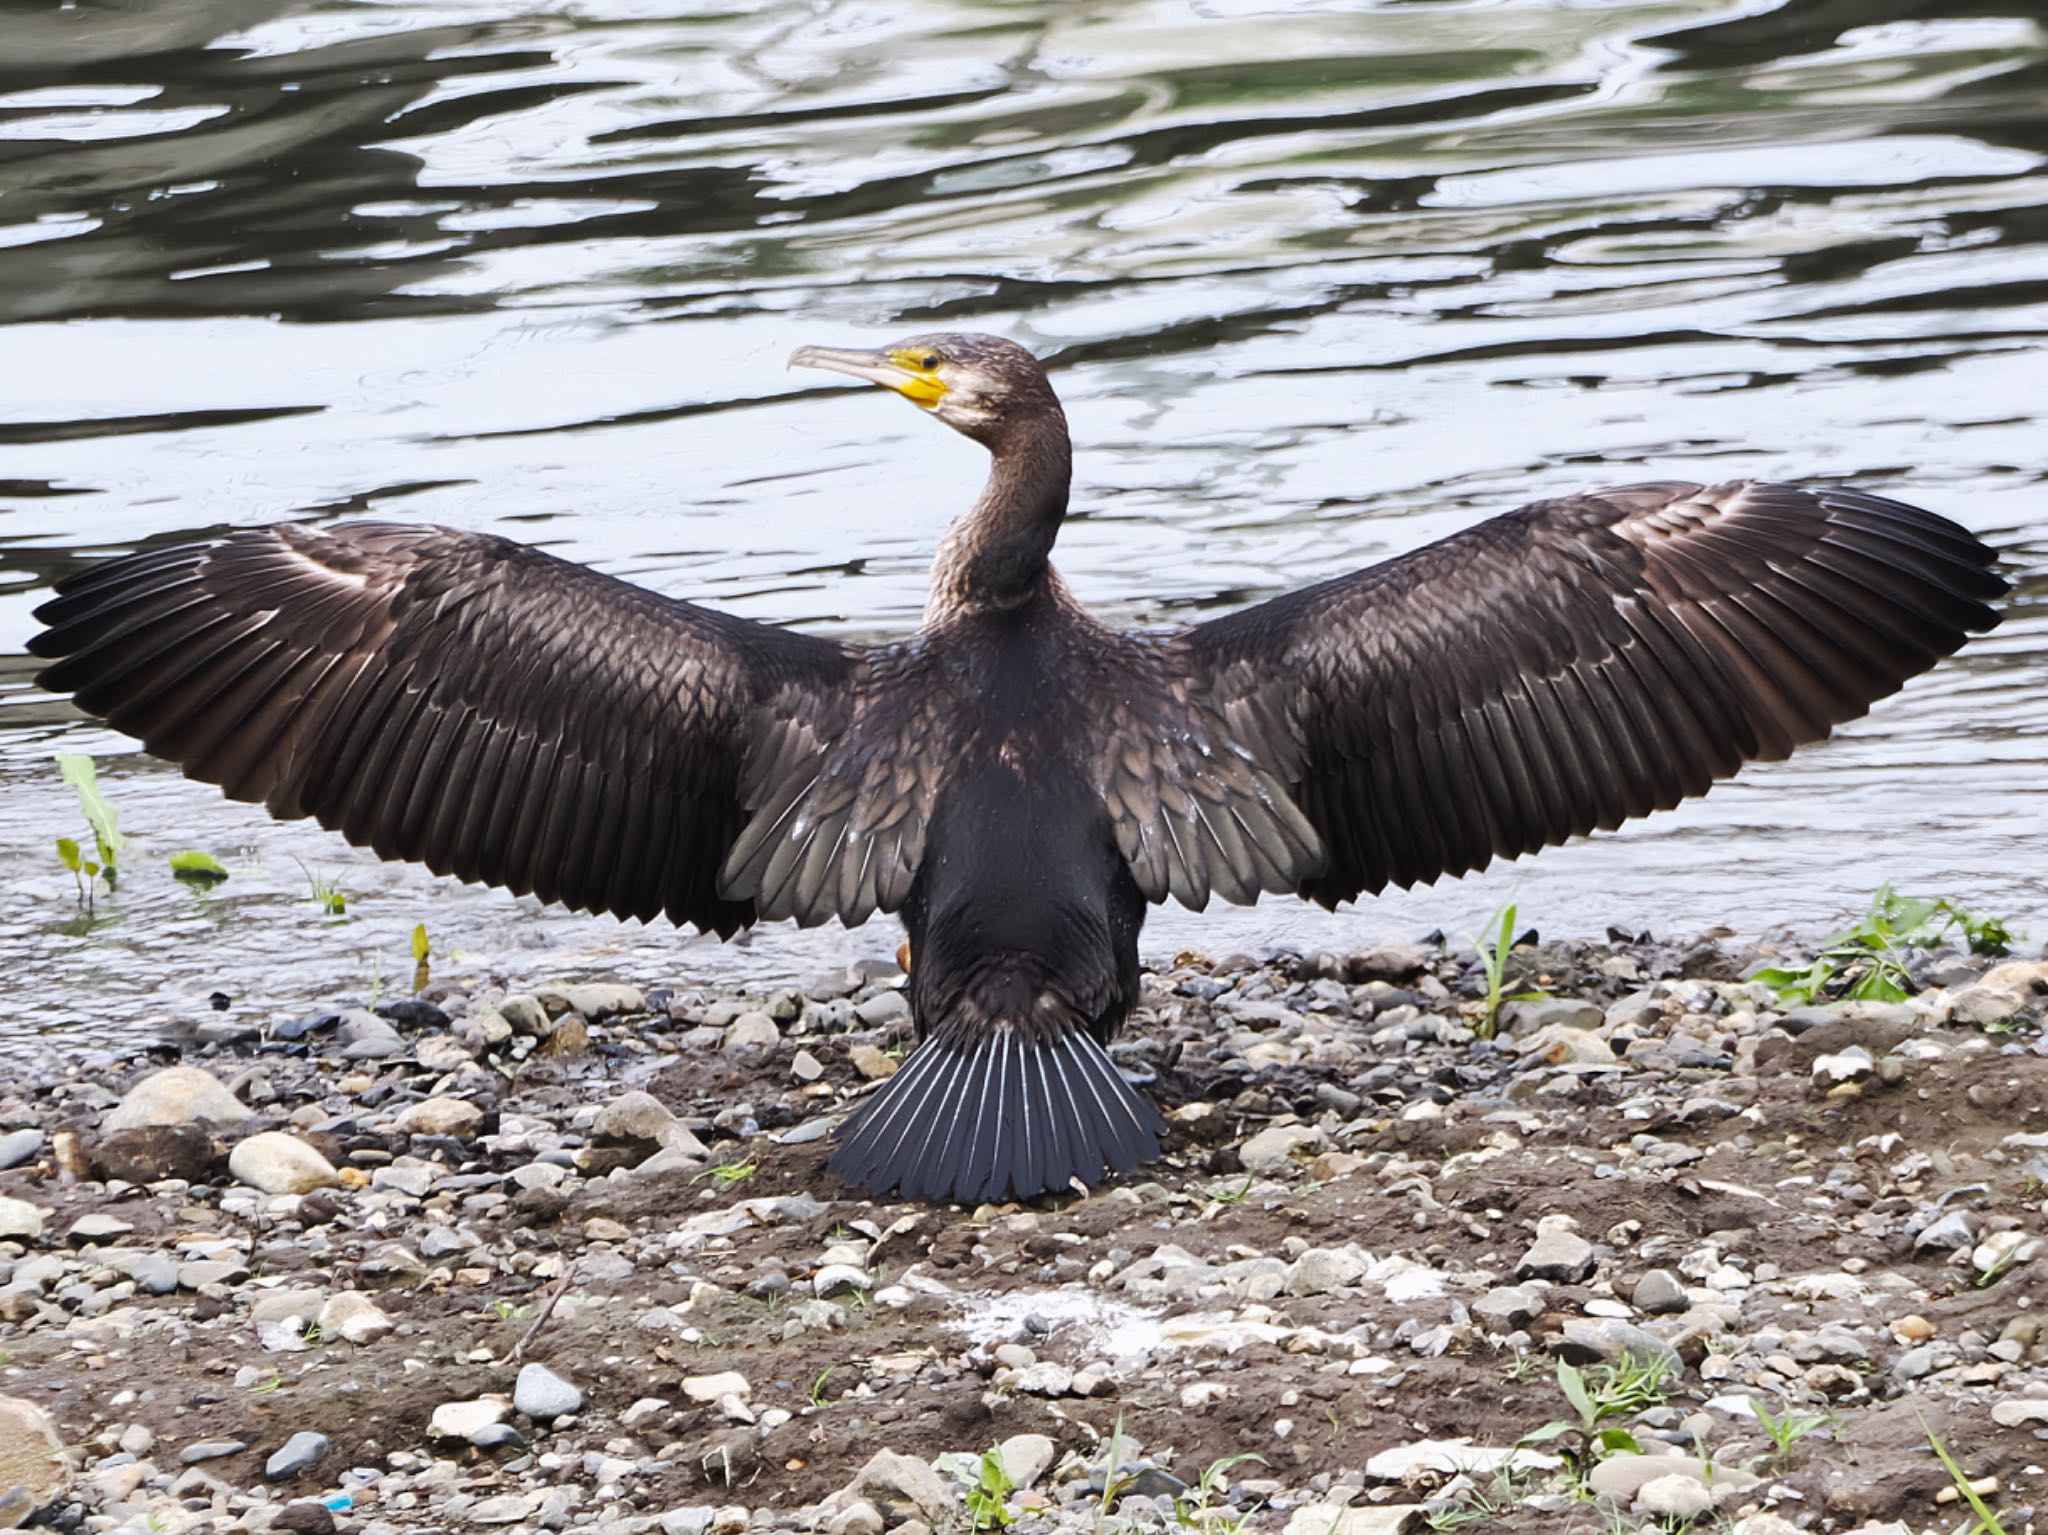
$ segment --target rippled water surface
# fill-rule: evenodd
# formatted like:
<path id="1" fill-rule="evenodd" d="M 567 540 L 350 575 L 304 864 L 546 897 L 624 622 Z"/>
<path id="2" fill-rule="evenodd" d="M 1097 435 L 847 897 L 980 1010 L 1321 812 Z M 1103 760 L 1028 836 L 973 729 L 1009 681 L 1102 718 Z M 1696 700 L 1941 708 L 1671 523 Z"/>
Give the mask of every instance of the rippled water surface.
<path id="1" fill-rule="evenodd" d="M 1624 1 L 946 0 L 582 0 L 82 1 L 6 8 L 0 63 L 0 949 L 14 1017 L 49 1030 L 131 1027 L 213 990 L 284 1000 L 409 972 L 405 936 L 424 919 L 444 969 L 765 977 L 894 946 L 895 929 L 760 934 L 743 948 L 557 913 L 390 866 L 191 785 L 28 685 L 29 612 L 54 580 L 98 556 L 256 523 L 373 514 L 501 531 L 672 592 L 830 634 L 882 635 L 915 622 L 933 541 L 979 482 L 980 452 L 890 398 L 783 371 L 789 350 L 953 325 L 1011 333 L 1053 358 L 1079 441 L 1077 509 L 1057 556 L 1072 586 L 1115 619 L 1156 622 L 1227 607 L 1396 552 L 1534 496 L 1631 477 L 1825 476 L 1936 506 L 2002 546 L 2023 578 L 2006 625 L 1824 748 L 1749 774 L 1683 811 L 1474 879 L 1325 915 L 1287 903 L 1154 920 L 1152 947 L 1344 943 L 1470 926 L 1510 893 L 1549 931 L 1823 925 L 1882 881 L 1960 896 L 2048 933 L 2048 31 L 2021 0 Z M 125 887 L 84 924 L 49 847 L 81 823 L 49 760 L 57 749 L 95 752 L 133 840 Z M 212 896 L 170 882 L 162 855 L 191 845 L 221 853 L 235 875 Z M 313 909 L 301 863 L 349 892 L 345 921 Z"/>

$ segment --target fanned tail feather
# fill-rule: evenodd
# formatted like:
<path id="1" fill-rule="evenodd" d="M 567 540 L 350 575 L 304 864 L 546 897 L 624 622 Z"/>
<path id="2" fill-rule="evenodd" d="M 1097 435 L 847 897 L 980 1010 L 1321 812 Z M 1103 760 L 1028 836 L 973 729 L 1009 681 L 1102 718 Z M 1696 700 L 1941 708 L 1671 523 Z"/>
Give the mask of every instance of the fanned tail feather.
<path id="1" fill-rule="evenodd" d="M 1105 1050 L 1078 1020 L 1053 1028 L 976 1021 L 973 1026 L 942 1029 L 920 1043 L 897 1073 L 852 1119 L 828 1167 L 837 1177 L 878 1196 L 977 1203 L 1030 1196 L 1131 1171 L 1156 1156 L 1167 1126 L 1155 1108 L 1126 1083 Z"/>

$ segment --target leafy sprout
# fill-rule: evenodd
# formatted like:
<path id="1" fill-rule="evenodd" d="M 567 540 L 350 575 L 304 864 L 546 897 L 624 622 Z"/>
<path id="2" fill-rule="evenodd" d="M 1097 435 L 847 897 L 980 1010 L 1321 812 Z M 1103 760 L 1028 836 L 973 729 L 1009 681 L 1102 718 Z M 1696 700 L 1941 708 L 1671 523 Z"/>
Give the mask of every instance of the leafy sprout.
<path id="1" fill-rule="evenodd" d="M 1788 1404 L 1783 1413 L 1774 1415 L 1764 1402 L 1751 1396 L 1748 1400 L 1753 1415 L 1775 1448 L 1774 1467 L 1781 1472 L 1790 1468 L 1792 1447 L 1800 1440 L 1827 1426 L 1827 1417 L 1798 1415 Z"/>
<path id="2" fill-rule="evenodd" d="M 967 1490 L 965 1502 L 973 1530 L 981 1531 L 1005 1528 L 1015 1521 L 1017 1515 L 1008 1507 L 1008 1497 L 1016 1489 L 998 1449 L 991 1448 L 980 1455 L 976 1477 Z"/>
<path id="3" fill-rule="evenodd" d="M 1949 1475 L 1960 1498 L 1967 1504 L 1977 1521 L 1965 1535 L 2006 1535 L 2005 1528 L 1966 1473 L 1922 1416 L 1919 1422 L 1929 1445 Z"/>
<path id="4" fill-rule="evenodd" d="M 1906 950 L 1933 947 L 1958 934 L 1973 954 L 1994 955 L 2008 953 L 2015 935 L 2002 919 L 1975 914 L 1949 899 L 1901 896 L 1889 884 L 1881 886 L 1859 922 L 1822 940 L 1820 954 L 1808 965 L 1796 968 L 1768 967 L 1749 977 L 1770 987 L 1783 1005 L 1805 1005 L 1833 989 L 1844 1000 L 1903 1001 L 1912 994 L 1914 984 L 1905 959 Z"/>
<path id="5" fill-rule="evenodd" d="M 82 754 L 60 753 L 55 757 L 63 780 L 73 788 L 90 830 L 94 857 L 86 854 L 78 841 L 64 836 L 56 839 L 57 856 L 78 883 L 80 902 L 92 913 L 97 882 L 103 881 L 110 894 L 117 888 L 119 855 L 127 841 L 120 829 L 118 812 L 98 789 L 95 759 Z"/>
<path id="6" fill-rule="evenodd" d="M 1499 1009 L 1504 1001 L 1529 996 L 1540 996 L 1540 992 L 1517 993 L 1514 997 L 1505 996 L 1503 989 L 1507 963 L 1515 944 L 1518 906 L 1509 902 L 1489 921 L 1487 935 L 1483 938 L 1468 933 L 1464 935 L 1480 961 L 1488 985 L 1483 1014 L 1475 1031 L 1481 1038 L 1492 1039 L 1497 1031 Z"/>
<path id="7" fill-rule="evenodd" d="M 1577 1461 L 1582 1472 L 1594 1462 L 1614 1453 L 1641 1453 L 1641 1447 L 1632 1433 L 1608 1420 L 1662 1405 L 1668 1396 L 1664 1388 L 1672 1375 L 1672 1361 L 1662 1354 L 1640 1359 L 1625 1351 L 1616 1361 L 1583 1371 L 1561 1359 L 1557 1366 L 1557 1384 L 1578 1421 L 1554 1420 L 1524 1437 L 1522 1444 L 1536 1444 L 1575 1434 L 1578 1439 Z"/>

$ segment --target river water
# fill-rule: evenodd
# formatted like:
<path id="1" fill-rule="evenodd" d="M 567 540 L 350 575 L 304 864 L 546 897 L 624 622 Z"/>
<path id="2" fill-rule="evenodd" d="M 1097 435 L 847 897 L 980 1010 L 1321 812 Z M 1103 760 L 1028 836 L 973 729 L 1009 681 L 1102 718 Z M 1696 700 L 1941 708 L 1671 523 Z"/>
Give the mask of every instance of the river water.
<path id="1" fill-rule="evenodd" d="M 1885 880 L 1998 912 L 2048 938 L 2048 33 L 2023 0 L 1378 0 L 758 0 L 319 0 L 80 0 L 0 11 L 0 958 L 16 1030 L 116 1037 L 222 989 L 246 1006 L 397 986 L 413 925 L 427 924 L 440 971 L 773 979 L 895 946 L 895 928 L 762 933 L 740 946 L 557 913 L 392 866 L 189 784 L 29 685 L 30 611 L 54 580 L 99 556 L 257 523 L 371 514 L 504 532 L 667 591 L 828 634 L 882 636 L 915 622 L 932 544 L 981 475 L 980 452 L 889 397 L 783 370 L 789 350 L 951 326 L 1012 334 L 1051 357 L 1078 436 L 1077 507 L 1057 560 L 1083 599 L 1130 623 L 1187 619 L 1381 558 L 1538 495 L 1639 477 L 1839 478 L 1944 510 L 1994 541 L 2023 575 L 2005 626 L 1824 747 L 1743 777 L 1683 811 L 1484 875 L 1326 915 L 1290 902 L 1154 920 L 1151 949 L 1336 945 L 1473 927 L 1507 898 L 1544 931 L 1823 928 Z M 51 842 L 83 824 L 50 759 L 90 751 L 132 838 L 123 888 L 83 921 Z M 219 854 L 235 872 L 211 895 L 174 884 L 163 857 L 188 846 Z M 315 909 L 307 870 L 347 893 L 344 918 Z"/>

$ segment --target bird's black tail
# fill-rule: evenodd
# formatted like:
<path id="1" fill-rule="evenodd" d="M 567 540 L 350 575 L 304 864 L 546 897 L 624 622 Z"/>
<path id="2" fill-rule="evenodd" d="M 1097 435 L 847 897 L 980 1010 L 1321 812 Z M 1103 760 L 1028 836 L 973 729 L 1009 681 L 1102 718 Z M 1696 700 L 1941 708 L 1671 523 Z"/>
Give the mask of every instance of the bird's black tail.
<path id="1" fill-rule="evenodd" d="M 828 1170 L 872 1194 L 969 1204 L 1034 1195 L 1127 1172 L 1156 1156 L 1166 1127 L 1157 1110 L 1126 1082 L 1083 1021 L 1060 1009 L 1042 1008 L 1025 1024 L 979 1018 L 969 1008 L 957 1013 L 918 1045 L 899 1072 L 853 1117 Z"/>

